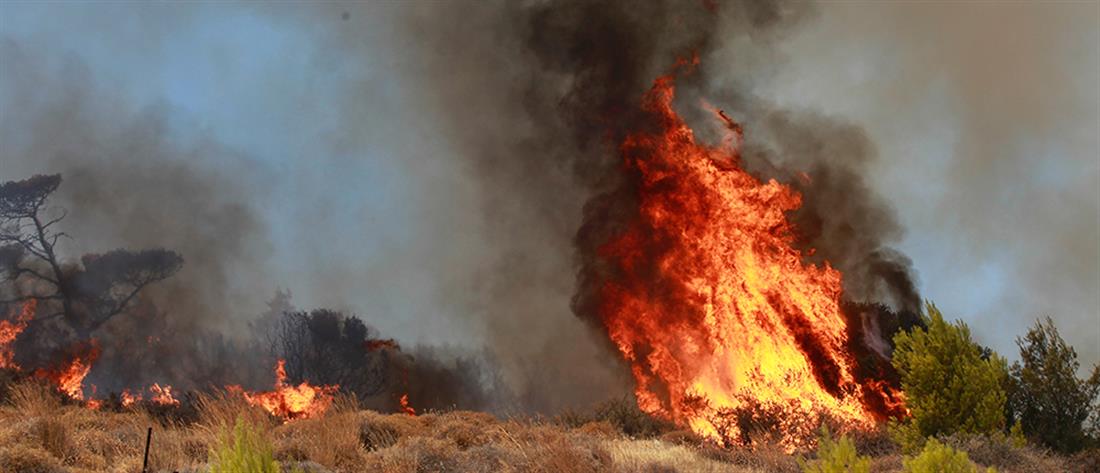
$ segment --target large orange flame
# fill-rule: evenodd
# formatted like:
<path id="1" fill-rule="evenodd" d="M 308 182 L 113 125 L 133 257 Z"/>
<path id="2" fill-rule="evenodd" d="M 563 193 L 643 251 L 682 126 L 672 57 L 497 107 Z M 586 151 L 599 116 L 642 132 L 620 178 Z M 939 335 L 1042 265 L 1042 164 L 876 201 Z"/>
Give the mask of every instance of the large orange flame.
<path id="1" fill-rule="evenodd" d="M 57 386 L 60 391 L 72 399 L 81 401 L 85 399 L 83 381 L 90 371 L 94 362 L 101 355 L 97 340 L 93 339 L 89 342 L 79 343 L 73 347 L 71 351 L 70 360 L 61 365 L 47 369 L 40 369 L 34 372 L 37 377 L 49 380 Z"/>
<path id="2" fill-rule="evenodd" d="M 295 419 L 317 417 L 324 413 L 334 400 L 334 395 L 339 386 L 313 386 L 305 382 L 295 386 L 286 386 L 286 379 L 285 360 L 279 359 L 275 368 L 276 377 L 275 390 L 267 392 L 246 392 L 238 386 L 228 386 L 230 391 L 240 392 L 249 403 L 261 407 L 275 416 L 281 417 L 286 421 Z"/>
<path id="3" fill-rule="evenodd" d="M 724 443 L 748 441 L 737 417 L 746 410 L 778 412 L 778 430 L 786 436 L 781 440 L 789 449 L 811 435 L 821 414 L 855 426 L 869 426 L 877 417 L 861 400 L 880 394 L 867 392 L 883 388 L 856 380 L 853 360 L 847 349 L 847 324 L 840 307 L 841 273 L 831 267 L 806 264 L 793 245 L 792 227 L 785 214 L 801 205 L 800 195 L 777 181 L 761 182 L 739 167 L 740 127 L 721 112 L 713 110 L 726 135 L 720 145 L 702 145 L 672 107 L 674 80 L 672 75 L 660 77 L 643 99 L 643 109 L 652 127 L 627 136 L 620 148 L 626 170 L 635 180 L 638 210 L 621 232 L 600 247 L 599 254 L 613 272 L 600 289 L 599 315 L 612 341 L 632 367 L 638 404 L 642 410 L 688 426 L 699 435 Z"/>
<path id="4" fill-rule="evenodd" d="M 0 321 L 0 369 L 10 369 L 19 370 L 20 368 L 14 361 L 14 349 L 13 345 L 16 339 L 23 330 L 25 330 L 31 319 L 34 317 L 37 304 L 36 299 L 30 299 L 25 302 L 22 307 L 18 316 L 12 321 L 6 320 Z"/>

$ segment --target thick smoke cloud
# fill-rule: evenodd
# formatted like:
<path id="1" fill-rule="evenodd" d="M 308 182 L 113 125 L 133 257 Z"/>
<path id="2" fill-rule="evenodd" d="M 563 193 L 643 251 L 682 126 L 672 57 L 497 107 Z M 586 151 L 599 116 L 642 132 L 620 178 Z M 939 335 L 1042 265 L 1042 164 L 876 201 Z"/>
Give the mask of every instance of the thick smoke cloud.
<path id="1" fill-rule="evenodd" d="M 754 87 L 760 94 L 789 106 L 794 104 L 845 116 L 861 126 L 879 150 L 878 159 L 865 165 L 863 174 L 872 188 L 889 197 L 908 235 L 902 248 L 920 270 L 921 291 L 949 315 L 970 322 L 977 339 L 1012 359 L 1017 355 L 1014 339 L 1039 317 L 1050 316 L 1087 365 L 1100 361 L 1100 142 L 1100 58 L 1097 54 L 1099 8 L 1095 3 L 1056 3 L 969 4 L 949 7 L 930 3 L 878 4 L 829 4 L 818 18 L 784 42 L 779 52 L 787 59 Z"/>
<path id="2" fill-rule="evenodd" d="M 595 251 L 635 209 L 629 186 L 622 179 L 616 147 L 626 132 L 644 124 L 635 119 L 640 98 L 656 76 L 668 71 L 677 58 L 700 54 L 703 68 L 686 80 L 687 97 L 725 97 L 736 115 L 765 117 L 751 123 L 759 137 L 748 155 L 763 178 L 778 177 L 798 184 L 808 200 L 821 199 L 794 216 L 807 229 L 800 241 L 819 250 L 813 262 L 829 259 L 851 274 L 847 289 L 859 301 L 886 302 L 900 309 L 916 309 L 919 301 L 906 258 L 887 246 L 902 234 L 889 209 L 862 181 L 863 164 L 874 156 L 872 147 L 858 128 L 816 115 L 786 111 L 766 104 L 744 86 L 752 76 L 751 64 L 771 61 L 773 43 L 814 13 L 804 4 L 781 2 L 734 2 L 717 8 L 673 2 L 574 2 L 564 1 L 481 11 L 468 5 L 452 6 L 472 21 L 457 24 L 448 19 L 459 13 L 434 8 L 409 15 L 416 60 L 415 89 L 428 108 L 439 111 L 438 132 L 449 138 L 452 152 L 468 161 L 468 176 L 482 192 L 480 204 L 486 215 L 484 235 L 504 263 L 484 274 L 493 288 L 479 313 L 489 345 L 509 359 L 532 360 L 530 366 L 512 366 L 520 391 L 543 397 L 526 399 L 530 407 L 548 409 L 590 401 L 605 393 L 625 391 L 623 371 L 607 364 L 609 346 L 570 320 L 560 301 L 565 293 L 574 291 L 572 308 L 582 320 L 596 323 L 594 293 L 602 276 Z M 719 86 L 705 82 L 708 68 L 745 68 L 744 80 Z M 749 58 L 709 62 L 727 41 L 739 45 Z M 525 377 L 532 366 L 553 370 L 553 378 Z M 529 274 L 540 274 L 553 285 L 532 285 Z M 789 179 L 802 169 L 815 177 L 806 182 Z M 565 283 L 567 273 L 579 272 L 575 287 Z M 565 264 L 567 252 L 572 252 L 576 267 Z M 562 382 L 586 387 L 561 389 Z M 842 152 L 843 160 L 832 159 L 831 152 Z"/>

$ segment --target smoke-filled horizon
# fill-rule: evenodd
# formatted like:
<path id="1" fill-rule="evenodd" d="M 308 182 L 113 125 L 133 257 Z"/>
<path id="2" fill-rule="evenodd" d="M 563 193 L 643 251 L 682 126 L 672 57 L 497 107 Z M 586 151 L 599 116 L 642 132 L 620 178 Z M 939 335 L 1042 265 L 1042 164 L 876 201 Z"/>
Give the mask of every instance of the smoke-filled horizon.
<path id="1" fill-rule="evenodd" d="M 1014 340 L 1038 316 L 1051 315 L 1087 365 L 1100 361 L 1100 154 L 1098 100 L 1096 5 L 1000 6 L 892 5 L 721 4 L 717 13 L 681 1 L 643 7 L 558 1 L 488 6 L 481 3 L 333 4 L 263 7 L 241 4 L 110 6 L 3 4 L 0 19 L 0 181 L 56 172 L 64 176 L 58 203 L 68 208 L 69 253 L 161 246 L 181 252 L 185 269 L 152 293 L 161 308 L 187 324 L 239 333 L 280 287 L 291 290 L 297 307 L 349 309 L 378 330 L 407 344 L 487 347 L 526 406 L 543 411 L 583 405 L 629 392 L 629 380 L 599 333 L 586 325 L 584 283 L 576 280 L 600 234 L 616 220 L 596 197 L 615 190 L 616 155 L 605 145 L 631 123 L 606 123 L 606 114 L 634 106 L 655 76 L 668 70 L 679 54 L 699 53 L 701 71 L 688 79 L 679 106 L 690 121 L 704 116 L 697 101 L 704 98 L 744 124 L 748 170 L 793 184 L 804 196 L 805 207 L 793 216 L 804 243 L 844 272 L 848 295 L 912 310 L 924 297 L 972 325 L 977 340 L 1014 359 Z"/>

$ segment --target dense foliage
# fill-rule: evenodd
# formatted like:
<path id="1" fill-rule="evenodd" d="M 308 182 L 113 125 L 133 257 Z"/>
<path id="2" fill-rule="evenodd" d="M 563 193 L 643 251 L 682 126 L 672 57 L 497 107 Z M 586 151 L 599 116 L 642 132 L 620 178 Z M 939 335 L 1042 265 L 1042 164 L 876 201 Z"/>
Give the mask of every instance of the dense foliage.
<path id="1" fill-rule="evenodd" d="M 847 436 L 842 436 L 838 439 L 834 439 L 827 428 L 823 428 L 816 453 L 816 461 L 799 461 L 804 473 L 869 473 L 871 461 L 869 457 L 859 455 L 852 439 Z"/>
<path id="2" fill-rule="evenodd" d="M 917 447 L 922 438 L 959 432 L 982 433 L 1002 430 L 1005 425 L 1005 413 L 1007 369 L 1005 361 L 994 353 L 983 353 L 983 349 L 971 339 L 969 328 L 962 322 L 948 323 L 936 307 L 930 303 L 926 306 L 926 329 L 917 327 L 910 332 L 901 332 L 894 337 L 896 347 L 892 363 L 899 373 L 912 417 L 899 427 L 906 447 Z"/>
<path id="3" fill-rule="evenodd" d="M 904 472 L 909 473 L 976 473 L 980 470 L 972 463 L 965 452 L 956 450 L 933 439 L 928 441 L 919 455 L 903 460 Z M 994 473 L 996 469 L 990 468 L 985 472 Z"/>
<path id="4" fill-rule="evenodd" d="M 1086 380 L 1079 379 L 1076 374 L 1080 366 L 1076 351 L 1065 343 L 1049 317 L 1036 322 L 1025 336 L 1017 339 L 1021 360 L 1012 365 L 1009 404 L 1011 414 L 1020 424 L 1027 437 L 1053 449 L 1063 452 L 1073 452 L 1085 447 L 1089 440 L 1084 427 L 1100 391 L 1100 366 L 1094 366 L 1091 377 Z"/>

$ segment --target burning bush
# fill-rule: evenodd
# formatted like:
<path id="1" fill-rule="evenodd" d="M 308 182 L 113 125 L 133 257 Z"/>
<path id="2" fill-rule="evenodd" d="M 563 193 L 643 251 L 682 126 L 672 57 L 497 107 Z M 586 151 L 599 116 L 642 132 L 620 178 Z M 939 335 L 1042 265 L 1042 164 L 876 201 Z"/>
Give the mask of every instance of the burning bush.
<path id="1" fill-rule="evenodd" d="M 241 394 L 251 404 L 262 408 L 271 414 L 286 421 L 315 417 L 322 415 L 334 401 L 334 394 L 340 386 L 330 385 L 314 386 L 305 381 L 295 386 L 286 383 L 285 360 L 279 360 L 275 368 L 276 379 L 273 391 L 261 392 L 251 392 L 245 391 L 238 386 L 230 386 L 228 391 Z"/>
<path id="2" fill-rule="evenodd" d="M 294 380 L 304 380 L 327 385 L 340 386 L 364 399 L 379 394 L 394 382 L 392 374 L 398 361 L 392 358 L 403 356 L 398 347 L 392 340 L 386 343 L 358 317 L 327 309 L 318 309 L 310 311 L 287 311 L 267 330 L 271 353 L 282 362 L 285 376 Z"/>

